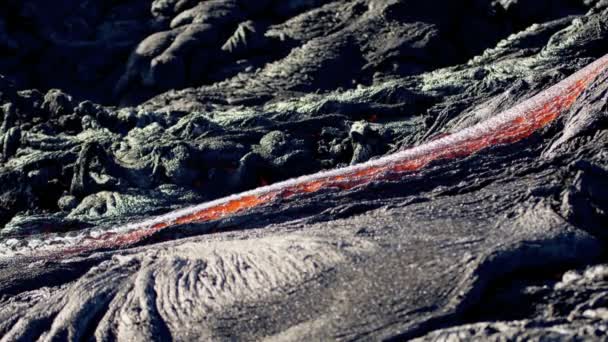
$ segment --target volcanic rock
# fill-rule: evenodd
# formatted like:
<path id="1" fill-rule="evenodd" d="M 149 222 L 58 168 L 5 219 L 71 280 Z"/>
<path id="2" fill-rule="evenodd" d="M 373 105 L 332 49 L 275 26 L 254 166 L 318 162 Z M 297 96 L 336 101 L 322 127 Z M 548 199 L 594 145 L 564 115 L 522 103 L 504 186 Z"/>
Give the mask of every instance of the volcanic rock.
<path id="1" fill-rule="evenodd" d="M 183 0 L 74 1 L 8 0 L 0 11 L 0 340 L 403 340 L 604 339 L 608 326 L 606 252 L 608 200 L 607 68 L 604 64 L 565 88 L 549 88 L 608 53 L 608 6 L 606 1 L 374 0 L 307 1 Z"/>

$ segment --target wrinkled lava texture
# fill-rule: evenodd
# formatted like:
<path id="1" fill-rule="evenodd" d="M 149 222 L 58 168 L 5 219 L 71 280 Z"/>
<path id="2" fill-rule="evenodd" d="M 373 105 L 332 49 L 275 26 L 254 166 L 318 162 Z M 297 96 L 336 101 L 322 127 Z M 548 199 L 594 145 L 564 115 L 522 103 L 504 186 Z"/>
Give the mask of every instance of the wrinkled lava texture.
<path id="1" fill-rule="evenodd" d="M 3 0 L 0 11 L 0 341 L 65 340 L 135 341 L 248 340 L 289 341 L 314 340 L 604 340 L 608 333 L 608 143 L 608 1 L 586 0 L 254 0 Z"/>

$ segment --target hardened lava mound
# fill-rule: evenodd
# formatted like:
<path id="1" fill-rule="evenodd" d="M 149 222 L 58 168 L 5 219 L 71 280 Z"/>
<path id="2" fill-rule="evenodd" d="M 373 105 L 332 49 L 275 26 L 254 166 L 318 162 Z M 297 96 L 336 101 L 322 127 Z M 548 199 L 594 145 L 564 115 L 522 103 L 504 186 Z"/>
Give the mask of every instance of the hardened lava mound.
<path id="1" fill-rule="evenodd" d="M 608 332 L 608 267 L 606 262 L 608 198 L 608 2 L 588 0 L 436 0 L 418 1 L 396 0 L 170 0 L 80 1 L 6 0 L 0 9 L 0 341 L 309 340 L 604 340 Z"/>

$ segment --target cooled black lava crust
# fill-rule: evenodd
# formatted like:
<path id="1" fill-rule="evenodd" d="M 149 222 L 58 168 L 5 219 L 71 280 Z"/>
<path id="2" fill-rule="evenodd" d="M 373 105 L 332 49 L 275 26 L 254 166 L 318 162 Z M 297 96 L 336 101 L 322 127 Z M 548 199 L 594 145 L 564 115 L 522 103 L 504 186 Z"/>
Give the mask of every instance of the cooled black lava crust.
<path id="1" fill-rule="evenodd" d="M 608 267 L 604 265 L 608 211 L 608 73 L 601 73 L 557 121 L 517 143 L 488 148 L 465 158 L 436 162 L 402 179 L 380 181 L 342 192 L 328 190 L 249 210 L 223 220 L 169 228 L 132 248 L 50 258 L 2 257 L 4 250 L 28 237 L 33 245 L 52 245 L 53 234 L 78 234 L 93 226 L 104 229 L 290 178 L 362 162 L 432 140 L 483 121 L 547 88 L 608 52 L 608 2 L 588 0 L 434 0 L 418 1 L 396 0 L 154 0 L 4 0 L 0 6 L 0 337 L 10 340 L 278 340 L 481 339 L 601 339 L 608 330 Z"/>

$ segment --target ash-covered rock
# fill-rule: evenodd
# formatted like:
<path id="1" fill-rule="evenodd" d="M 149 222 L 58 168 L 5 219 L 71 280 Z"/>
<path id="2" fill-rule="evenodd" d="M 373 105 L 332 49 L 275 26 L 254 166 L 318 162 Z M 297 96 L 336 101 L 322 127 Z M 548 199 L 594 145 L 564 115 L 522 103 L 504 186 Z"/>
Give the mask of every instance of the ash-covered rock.
<path id="1" fill-rule="evenodd" d="M 381 180 L 345 191 L 326 190 L 277 201 L 220 220 L 167 228 L 129 248 L 36 258 L 35 250 L 84 233 L 101 240 L 119 225 L 301 175 L 363 162 L 448 135 L 484 121 L 537 93 L 608 52 L 608 9 L 605 1 L 425 1 L 373 0 L 333 1 L 146 0 L 114 1 L 8 1 L 0 9 L 0 102 L 0 247 L 7 250 L 24 246 L 34 254 L 0 258 L 0 336 L 8 340 L 62 339 L 135 340 L 371 340 L 397 338 L 454 339 L 602 339 L 607 322 L 603 265 L 562 275 L 567 268 L 583 269 L 605 255 L 608 173 L 605 72 L 601 73 L 556 122 L 515 144 L 488 148 L 465 158 L 437 162 L 399 179 Z"/>

